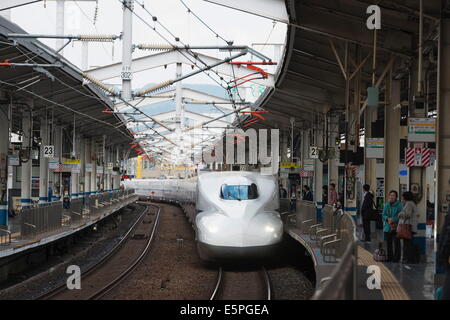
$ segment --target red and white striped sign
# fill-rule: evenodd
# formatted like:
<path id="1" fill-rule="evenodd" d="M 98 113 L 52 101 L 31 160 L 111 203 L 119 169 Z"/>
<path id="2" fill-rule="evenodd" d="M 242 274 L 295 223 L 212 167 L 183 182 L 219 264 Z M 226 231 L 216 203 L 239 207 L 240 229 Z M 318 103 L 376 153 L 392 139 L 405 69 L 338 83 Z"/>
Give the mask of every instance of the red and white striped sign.
<path id="1" fill-rule="evenodd" d="M 414 148 L 406 148 L 405 152 L 406 158 L 406 164 L 409 168 L 410 167 L 414 166 L 414 154 L 415 156 Z"/>
<path id="2" fill-rule="evenodd" d="M 431 162 L 431 149 L 427 148 L 415 147 L 413 148 L 406 148 L 405 152 L 406 158 L 406 165 L 409 167 L 426 167 L 430 166 Z"/>
<path id="3" fill-rule="evenodd" d="M 310 171 L 300 170 L 300 177 L 304 177 L 302 178 L 309 177 L 313 177 L 314 175 L 314 171 Z"/>
<path id="4" fill-rule="evenodd" d="M 431 150 L 428 148 L 423 148 L 422 151 L 422 166 L 424 167 L 428 167 L 430 166 L 431 154 Z"/>

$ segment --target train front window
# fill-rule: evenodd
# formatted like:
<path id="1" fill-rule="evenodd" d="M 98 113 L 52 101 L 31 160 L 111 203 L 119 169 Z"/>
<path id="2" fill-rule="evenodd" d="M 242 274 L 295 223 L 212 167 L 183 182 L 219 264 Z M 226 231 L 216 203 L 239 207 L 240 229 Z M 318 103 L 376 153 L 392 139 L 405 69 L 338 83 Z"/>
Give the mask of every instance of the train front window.
<path id="1" fill-rule="evenodd" d="M 230 185 L 224 184 L 221 188 L 221 198 L 225 200 L 236 200 L 240 201 L 245 200 L 252 200 L 258 198 L 258 195 L 257 188 L 256 184 L 246 185 Z"/>

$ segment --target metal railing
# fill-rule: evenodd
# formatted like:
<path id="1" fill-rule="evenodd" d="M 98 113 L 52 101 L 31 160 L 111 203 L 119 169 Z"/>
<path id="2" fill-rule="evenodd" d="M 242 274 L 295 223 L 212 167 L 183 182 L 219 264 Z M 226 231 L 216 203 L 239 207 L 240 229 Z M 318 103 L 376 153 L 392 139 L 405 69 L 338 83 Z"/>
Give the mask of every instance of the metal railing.
<path id="1" fill-rule="evenodd" d="M 0 245 L 9 245 L 11 242 L 11 232 L 8 230 L 0 228 Z"/>
<path id="2" fill-rule="evenodd" d="M 83 198 L 71 199 L 69 208 L 63 210 L 62 202 L 57 202 L 24 209 L 19 212 L 21 227 L 20 234 L 22 239 L 28 239 L 33 238 L 40 234 L 51 232 L 64 227 L 78 226 L 82 222 L 106 212 L 112 207 L 116 206 L 134 194 L 134 190 L 120 190 L 112 193 L 106 192 L 87 196 Z M 3 242 L 3 237 L 0 238 Z"/>
<path id="3" fill-rule="evenodd" d="M 335 263 L 336 265 L 330 275 L 320 282 L 312 299 L 318 300 L 339 299 L 352 299 L 356 298 L 357 245 L 356 228 L 353 217 L 340 209 L 336 209 L 328 205 L 324 206 L 322 216 L 322 221 L 318 221 L 316 207 L 313 202 L 298 200 L 296 213 L 289 216 L 289 222 L 294 223 L 307 240 L 312 246 L 316 245 L 320 251 L 324 263 Z"/>
<path id="4" fill-rule="evenodd" d="M 28 238 L 33 237 L 39 234 L 49 232 L 61 227 L 62 219 L 62 204 L 59 202 L 45 206 L 40 206 L 27 208 L 20 211 L 21 227 L 21 238 Z"/>
<path id="5" fill-rule="evenodd" d="M 329 244 L 334 247 L 335 253 L 339 258 L 339 262 L 330 275 L 319 284 L 312 299 L 315 300 L 348 300 L 357 298 L 357 246 L 356 227 L 353 218 L 347 213 L 341 213 L 341 222 L 339 236 Z"/>

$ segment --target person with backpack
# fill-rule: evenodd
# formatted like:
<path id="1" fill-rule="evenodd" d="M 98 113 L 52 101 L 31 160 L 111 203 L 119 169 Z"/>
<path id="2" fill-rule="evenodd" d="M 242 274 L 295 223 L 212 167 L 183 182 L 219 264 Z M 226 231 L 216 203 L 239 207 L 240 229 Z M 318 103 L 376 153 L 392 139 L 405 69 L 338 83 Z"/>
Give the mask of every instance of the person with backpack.
<path id="1" fill-rule="evenodd" d="M 384 206 L 382 215 L 383 223 L 383 229 L 386 241 L 387 241 L 387 262 L 400 262 L 401 248 L 400 239 L 396 238 L 396 233 L 399 220 L 398 214 L 403 210 L 402 204 L 398 199 L 398 192 L 394 190 L 389 192 L 389 200 Z"/>
<path id="2" fill-rule="evenodd" d="M 438 257 L 438 262 L 441 267 L 445 269 L 446 273 L 444 284 L 442 288 L 442 293 L 441 300 L 450 300 L 450 214 L 447 213 L 445 220 L 439 240 Z"/>
<path id="3" fill-rule="evenodd" d="M 371 225 L 370 225 L 372 218 L 372 213 L 374 209 L 375 211 L 375 206 L 373 198 L 374 198 L 373 194 L 370 191 L 370 187 L 367 183 L 363 187 L 364 194 L 363 199 L 363 200 L 360 211 L 363 223 L 364 237 L 363 243 L 364 242 L 371 242 Z"/>

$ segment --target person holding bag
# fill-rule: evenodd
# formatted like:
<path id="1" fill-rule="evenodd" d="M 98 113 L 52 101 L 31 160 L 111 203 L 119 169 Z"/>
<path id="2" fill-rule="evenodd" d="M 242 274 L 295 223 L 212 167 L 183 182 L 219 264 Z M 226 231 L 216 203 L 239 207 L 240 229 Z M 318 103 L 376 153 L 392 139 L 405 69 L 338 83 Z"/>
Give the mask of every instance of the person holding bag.
<path id="1" fill-rule="evenodd" d="M 416 262 L 415 254 L 413 246 L 413 240 L 414 236 L 417 232 L 418 211 L 415 203 L 413 194 L 410 192 L 405 192 L 402 196 L 403 206 L 403 210 L 399 214 L 399 223 L 397 229 L 397 238 L 403 239 L 403 260 L 408 264 Z"/>
<path id="2" fill-rule="evenodd" d="M 397 191 L 393 190 L 389 194 L 389 200 L 384 206 L 382 216 L 384 225 L 383 226 L 384 235 L 387 242 L 387 262 L 399 262 L 400 260 L 401 249 L 400 240 L 396 236 L 399 219 L 398 215 L 403 209 L 402 203 L 398 199 L 398 195 Z"/>

